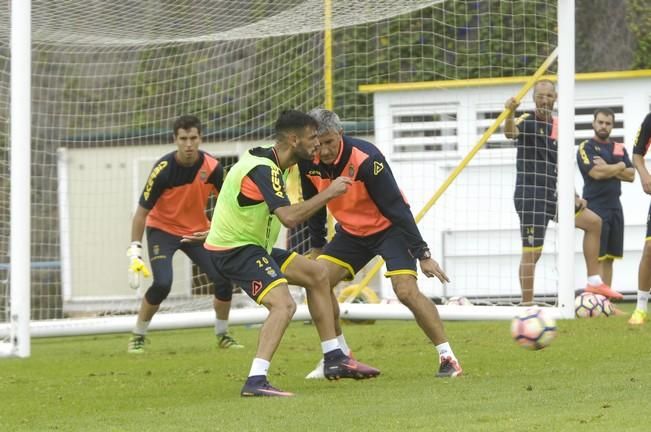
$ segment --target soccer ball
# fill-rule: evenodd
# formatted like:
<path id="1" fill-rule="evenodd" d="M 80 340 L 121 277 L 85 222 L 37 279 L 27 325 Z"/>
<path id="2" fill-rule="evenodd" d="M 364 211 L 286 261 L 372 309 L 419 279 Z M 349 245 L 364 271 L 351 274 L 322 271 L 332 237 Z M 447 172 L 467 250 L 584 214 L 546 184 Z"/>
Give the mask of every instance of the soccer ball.
<path id="1" fill-rule="evenodd" d="M 449 298 L 445 304 L 447 305 L 458 306 L 474 306 L 472 302 L 468 299 L 466 297 L 460 296 L 456 296 Z"/>
<path id="2" fill-rule="evenodd" d="M 556 324 L 554 319 L 548 316 L 543 308 L 533 307 L 528 309 L 513 319 L 511 325 L 511 334 L 516 343 L 525 348 L 533 350 L 539 350 L 549 345 L 556 335 Z"/>
<path id="3" fill-rule="evenodd" d="M 615 307 L 609 299 L 604 296 L 600 295 L 596 296 L 600 298 L 602 308 L 602 312 L 603 316 L 608 317 L 614 315 L 615 315 Z"/>
<path id="4" fill-rule="evenodd" d="M 605 297 L 588 292 L 584 292 L 575 298 L 575 314 L 577 318 L 590 318 L 600 316 L 604 310 L 602 301 Z"/>

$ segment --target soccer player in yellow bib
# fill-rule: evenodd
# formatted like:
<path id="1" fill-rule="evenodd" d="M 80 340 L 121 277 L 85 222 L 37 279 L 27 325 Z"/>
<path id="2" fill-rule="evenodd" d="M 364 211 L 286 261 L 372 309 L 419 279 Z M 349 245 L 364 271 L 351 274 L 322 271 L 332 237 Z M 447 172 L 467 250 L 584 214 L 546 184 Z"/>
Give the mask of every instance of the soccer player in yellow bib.
<path id="1" fill-rule="evenodd" d="M 319 146 L 316 133 L 317 122 L 305 113 L 292 110 L 281 113 L 275 125 L 276 141 L 274 146 L 254 148 L 244 153 L 240 159 L 229 171 L 218 199 L 209 234 L 204 245 L 209 252 L 214 267 L 224 278 L 232 281 L 257 302 L 269 309 L 269 315 L 261 327 L 256 355 L 252 363 L 248 377 L 241 391 L 241 396 L 294 396 L 289 392 L 283 391 L 269 384 L 267 373 L 273 356 L 296 309 L 296 305 L 288 290 L 289 283 L 306 287 L 308 306 L 319 335 L 328 379 L 350 378 L 361 379 L 377 376 L 381 371 L 356 361 L 344 354 L 336 337 L 330 288 L 325 270 L 320 264 L 296 253 L 274 247 L 282 224 L 289 228 L 294 227 L 306 220 L 329 201 L 343 194 L 351 184 L 351 180 L 343 176 L 335 179 L 329 188 L 310 199 L 291 205 L 286 193 L 285 178 L 287 169 L 301 159 L 312 159 Z"/>

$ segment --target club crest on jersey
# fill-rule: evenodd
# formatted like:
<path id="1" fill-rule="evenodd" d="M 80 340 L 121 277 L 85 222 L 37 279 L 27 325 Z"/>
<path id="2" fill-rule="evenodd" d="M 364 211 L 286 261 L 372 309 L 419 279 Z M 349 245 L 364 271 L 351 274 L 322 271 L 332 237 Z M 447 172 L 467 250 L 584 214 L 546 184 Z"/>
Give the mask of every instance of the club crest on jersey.
<path id="1" fill-rule="evenodd" d="M 261 281 L 252 281 L 251 286 L 251 292 L 252 296 L 255 296 L 259 294 L 262 289 L 262 285 Z"/>
<path id="2" fill-rule="evenodd" d="M 355 170 L 355 166 L 351 163 L 348 167 L 348 176 L 352 178 L 353 176 L 354 178 Z"/>
<path id="3" fill-rule="evenodd" d="M 207 172 L 205 170 L 201 170 L 199 174 L 200 178 L 202 182 L 205 182 L 208 176 Z"/>
<path id="4" fill-rule="evenodd" d="M 373 165 L 374 169 L 374 175 L 376 176 L 382 171 L 384 167 L 383 163 L 375 161 Z"/>
<path id="5" fill-rule="evenodd" d="M 266 267 L 265 270 L 268 275 L 272 278 L 276 278 L 277 277 L 277 273 L 275 271 L 272 267 Z"/>
<path id="6" fill-rule="evenodd" d="M 526 228 L 527 236 L 527 240 L 528 244 L 533 246 L 534 244 L 534 232 L 535 232 L 533 227 L 528 227 Z"/>

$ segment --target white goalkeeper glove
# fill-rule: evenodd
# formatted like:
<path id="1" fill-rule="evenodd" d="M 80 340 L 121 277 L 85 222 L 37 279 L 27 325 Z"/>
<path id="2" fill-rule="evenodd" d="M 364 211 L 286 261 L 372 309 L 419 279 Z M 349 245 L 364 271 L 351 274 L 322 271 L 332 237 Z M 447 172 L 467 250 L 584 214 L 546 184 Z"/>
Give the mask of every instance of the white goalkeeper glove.
<path id="1" fill-rule="evenodd" d="M 133 241 L 127 250 L 127 256 L 130 260 L 130 265 L 128 270 L 129 278 L 129 284 L 132 289 L 138 289 L 140 285 L 140 274 L 145 277 L 150 277 L 150 272 L 142 259 L 142 246 L 140 241 Z"/>

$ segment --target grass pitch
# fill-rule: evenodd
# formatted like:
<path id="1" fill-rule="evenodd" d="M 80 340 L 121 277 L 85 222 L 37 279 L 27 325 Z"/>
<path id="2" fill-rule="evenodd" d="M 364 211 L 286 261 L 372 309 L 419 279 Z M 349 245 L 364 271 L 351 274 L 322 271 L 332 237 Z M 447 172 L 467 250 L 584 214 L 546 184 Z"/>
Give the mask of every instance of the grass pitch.
<path id="1" fill-rule="evenodd" d="M 344 332 L 358 359 L 382 369 L 382 375 L 374 380 L 328 382 L 303 379 L 321 357 L 315 327 L 296 322 L 290 326 L 270 368 L 270 381 L 279 388 L 297 393 L 294 399 L 242 398 L 238 394 L 250 367 L 258 335 L 257 328 L 233 327 L 237 339 L 247 347 L 242 350 L 217 350 L 212 328 L 151 333 L 145 355 L 126 354 L 128 334 L 33 340 L 31 359 L 0 359 L 0 431 L 347 431 L 636 431 L 650 428 L 646 415 L 651 388 L 651 372 L 647 364 L 651 356 L 651 323 L 638 330 L 627 329 L 627 316 L 558 322 L 559 335 L 549 348 L 536 352 L 523 350 L 510 339 L 508 322 L 446 322 L 446 330 L 466 376 L 452 379 L 436 379 L 437 353 L 413 322 L 378 322 L 373 325 L 347 325 Z"/>

